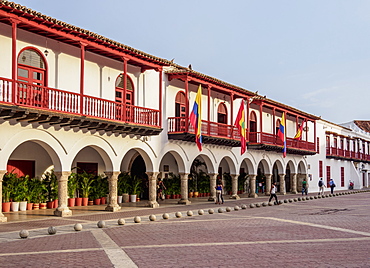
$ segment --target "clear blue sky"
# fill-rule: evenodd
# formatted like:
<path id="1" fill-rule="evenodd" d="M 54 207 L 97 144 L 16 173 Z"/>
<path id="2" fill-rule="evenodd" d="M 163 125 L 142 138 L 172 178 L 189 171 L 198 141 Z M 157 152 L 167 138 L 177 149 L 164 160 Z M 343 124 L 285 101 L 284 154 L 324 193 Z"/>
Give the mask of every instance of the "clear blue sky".
<path id="1" fill-rule="evenodd" d="M 175 63 L 186 66 L 191 63 L 194 70 L 198 71 L 252 91 L 259 91 L 259 94 L 339 124 L 356 119 L 370 119 L 369 97 L 370 79 L 370 1 L 364 0 L 232 0 L 188 0 L 184 1 L 168 0 L 142 0 L 138 1 L 112 0 L 65 0 L 61 1 L 43 0 L 19 0 L 18 3 L 60 20 L 91 31 L 161 58 L 170 59 L 175 58 Z"/>

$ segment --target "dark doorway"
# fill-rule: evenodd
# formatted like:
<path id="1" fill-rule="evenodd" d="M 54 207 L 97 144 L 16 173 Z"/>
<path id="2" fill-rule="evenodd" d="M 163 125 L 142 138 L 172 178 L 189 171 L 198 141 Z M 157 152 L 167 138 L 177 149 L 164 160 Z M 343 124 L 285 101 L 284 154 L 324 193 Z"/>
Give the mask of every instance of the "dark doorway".
<path id="1" fill-rule="evenodd" d="M 140 194 L 140 198 L 142 199 L 149 200 L 149 182 L 147 174 L 145 173 L 146 171 L 146 165 L 141 155 L 137 156 L 133 162 L 130 172 L 132 177 L 136 176 L 142 180 L 142 191 Z"/>

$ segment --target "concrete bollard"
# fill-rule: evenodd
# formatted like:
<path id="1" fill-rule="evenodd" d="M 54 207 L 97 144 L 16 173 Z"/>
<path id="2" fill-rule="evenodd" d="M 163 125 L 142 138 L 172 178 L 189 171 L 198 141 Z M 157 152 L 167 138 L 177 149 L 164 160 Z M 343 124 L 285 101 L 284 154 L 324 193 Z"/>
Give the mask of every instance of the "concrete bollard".
<path id="1" fill-rule="evenodd" d="M 48 234 L 52 235 L 56 234 L 57 231 L 55 227 L 54 226 L 50 226 L 48 229 Z"/>
<path id="2" fill-rule="evenodd" d="M 193 212 L 190 210 L 188 211 L 187 212 L 187 216 L 193 216 Z"/>
<path id="3" fill-rule="evenodd" d="M 125 220 L 121 218 L 120 219 L 119 218 L 117 222 L 118 224 L 119 225 L 124 225 L 125 224 Z"/>
<path id="4" fill-rule="evenodd" d="M 26 230 L 21 230 L 19 233 L 20 238 L 24 239 L 27 238 L 28 238 L 29 234 L 30 233 Z"/>
<path id="5" fill-rule="evenodd" d="M 164 213 L 162 216 L 163 219 L 169 219 L 169 214 L 168 213 Z"/>
<path id="6" fill-rule="evenodd" d="M 141 223 L 141 217 L 137 216 L 135 217 L 134 218 L 134 222 L 137 223 Z"/>
<path id="7" fill-rule="evenodd" d="M 105 221 L 102 221 L 102 220 L 98 222 L 97 225 L 99 228 L 105 228 L 106 226 L 106 225 Z"/>
<path id="8" fill-rule="evenodd" d="M 153 214 L 149 216 L 149 220 L 152 221 L 156 221 L 156 216 Z"/>
<path id="9" fill-rule="evenodd" d="M 182 217 L 182 213 L 180 212 L 176 212 L 175 214 L 176 218 L 181 218 Z"/>
<path id="10" fill-rule="evenodd" d="M 198 211 L 198 215 L 204 215 L 204 210 L 200 209 Z"/>
<path id="11" fill-rule="evenodd" d="M 74 226 L 74 230 L 77 231 L 81 231 L 83 229 L 82 224 L 78 223 L 77 222 Z"/>

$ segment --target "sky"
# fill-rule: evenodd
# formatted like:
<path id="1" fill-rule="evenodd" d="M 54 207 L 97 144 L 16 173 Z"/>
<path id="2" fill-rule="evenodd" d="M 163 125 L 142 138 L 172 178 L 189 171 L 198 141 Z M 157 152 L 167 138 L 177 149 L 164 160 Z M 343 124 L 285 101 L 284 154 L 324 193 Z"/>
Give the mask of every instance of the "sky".
<path id="1" fill-rule="evenodd" d="M 57 19 L 88 30 L 158 57 L 170 60 L 174 58 L 175 63 L 184 66 L 192 65 L 192 69 L 251 91 L 257 91 L 261 95 L 337 124 L 357 120 L 370 120 L 369 96 L 370 82 L 370 0 L 243 0 L 188 0 L 184 1 L 170 0 L 62 0 L 18 0 L 17 3 Z"/>

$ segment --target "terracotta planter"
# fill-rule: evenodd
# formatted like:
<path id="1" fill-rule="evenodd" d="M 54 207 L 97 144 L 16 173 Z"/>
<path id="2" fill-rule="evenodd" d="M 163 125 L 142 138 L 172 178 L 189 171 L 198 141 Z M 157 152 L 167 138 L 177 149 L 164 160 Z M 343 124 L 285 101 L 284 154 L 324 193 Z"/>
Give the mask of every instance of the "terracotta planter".
<path id="1" fill-rule="evenodd" d="M 33 210 L 39 210 L 39 205 L 41 204 L 37 203 L 34 203 L 33 206 Z"/>
<path id="2" fill-rule="evenodd" d="M 53 201 L 54 203 L 53 207 L 56 208 L 58 208 L 58 199 L 57 199 Z"/>
<path id="3" fill-rule="evenodd" d="M 2 203 L 2 212 L 10 212 L 11 202 L 4 202 L 6 203 Z"/>
<path id="4" fill-rule="evenodd" d="M 54 208 L 54 202 L 52 201 L 48 201 L 47 204 L 47 209 L 51 209 Z"/>
<path id="5" fill-rule="evenodd" d="M 129 194 L 123 194 L 122 197 L 122 202 L 124 203 L 128 203 L 129 201 Z"/>
<path id="6" fill-rule="evenodd" d="M 100 205 L 101 203 L 101 198 L 96 199 L 94 201 L 94 205 Z"/>
<path id="7" fill-rule="evenodd" d="M 189 198 L 192 198 L 193 196 L 193 192 L 189 192 L 188 195 Z"/>
<path id="8" fill-rule="evenodd" d="M 194 192 L 193 196 L 196 197 L 198 197 L 199 193 L 200 192 Z"/>
<path id="9" fill-rule="evenodd" d="M 138 196 L 136 199 L 136 202 L 140 202 L 140 198 Z"/>
<path id="10" fill-rule="evenodd" d="M 101 197 L 101 204 L 106 204 L 106 197 Z"/>
<path id="11" fill-rule="evenodd" d="M 33 203 L 27 203 L 27 210 L 32 210 L 33 208 Z"/>
<path id="12" fill-rule="evenodd" d="M 89 202 L 88 198 L 82 198 L 82 206 L 87 206 L 88 204 L 88 200 Z"/>
<path id="13" fill-rule="evenodd" d="M 94 201 L 92 200 L 88 200 L 88 206 L 90 206 L 94 205 Z"/>
<path id="14" fill-rule="evenodd" d="M 39 205 L 40 209 L 46 209 L 47 207 L 47 203 L 40 203 L 40 207 Z"/>
<path id="15" fill-rule="evenodd" d="M 171 195 L 166 195 L 165 199 L 170 199 L 171 197 Z"/>
<path id="16" fill-rule="evenodd" d="M 68 207 L 74 207 L 75 205 L 76 199 L 74 198 L 68 198 Z"/>
<path id="17" fill-rule="evenodd" d="M 75 201 L 75 205 L 78 206 L 82 206 L 82 198 L 78 197 L 80 198 L 76 198 Z"/>

